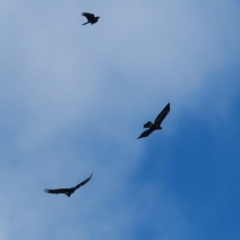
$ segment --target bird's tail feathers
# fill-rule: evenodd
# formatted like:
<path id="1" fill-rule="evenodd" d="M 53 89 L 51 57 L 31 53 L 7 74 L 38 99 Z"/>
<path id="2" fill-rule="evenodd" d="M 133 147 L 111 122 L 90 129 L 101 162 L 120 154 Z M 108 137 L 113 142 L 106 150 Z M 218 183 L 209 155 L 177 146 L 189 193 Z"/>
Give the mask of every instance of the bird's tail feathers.
<path id="1" fill-rule="evenodd" d="M 91 22 L 85 22 L 87 23 L 83 23 L 82 25 L 85 25 Z"/>
<path id="2" fill-rule="evenodd" d="M 151 121 L 149 121 L 145 124 L 144 125 L 143 127 L 145 128 L 149 128 L 153 125 Z"/>

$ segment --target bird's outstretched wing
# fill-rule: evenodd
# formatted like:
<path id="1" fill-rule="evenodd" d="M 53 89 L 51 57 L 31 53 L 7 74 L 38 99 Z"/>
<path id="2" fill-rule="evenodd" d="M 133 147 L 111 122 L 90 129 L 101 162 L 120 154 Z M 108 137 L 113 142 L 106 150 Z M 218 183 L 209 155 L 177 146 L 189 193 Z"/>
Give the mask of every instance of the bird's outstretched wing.
<path id="1" fill-rule="evenodd" d="M 138 138 L 138 139 L 141 138 L 146 137 L 154 131 L 155 130 L 151 128 L 147 130 L 142 133 Z"/>
<path id="2" fill-rule="evenodd" d="M 83 12 L 82 15 L 83 16 L 85 16 L 86 17 L 88 21 L 92 21 L 95 17 L 95 15 L 87 12 Z"/>
<path id="3" fill-rule="evenodd" d="M 89 176 L 91 177 L 89 177 L 74 187 L 75 190 L 84 185 L 90 180 L 93 174 L 93 173 Z"/>
<path id="4" fill-rule="evenodd" d="M 168 113 L 169 113 L 170 109 L 170 103 L 168 103 L 156 118 L 154 122 L 154 124 L 156 124 L 160 125 Z"/>
<path id="5" fill-rule="evenodd" d="M 60 189 L 44 189 L 44 192 L 54 194 L 65 194 L 71 191 L 73 189 L 71 188 L 64 188 Z"/>

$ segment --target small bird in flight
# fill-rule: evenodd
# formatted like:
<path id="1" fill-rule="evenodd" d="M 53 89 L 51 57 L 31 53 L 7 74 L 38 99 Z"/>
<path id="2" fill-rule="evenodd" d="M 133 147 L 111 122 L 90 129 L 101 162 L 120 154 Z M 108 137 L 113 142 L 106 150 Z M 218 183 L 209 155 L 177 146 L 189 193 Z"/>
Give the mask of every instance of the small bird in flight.
<path id="1" fill-rule="evenodd" d="M 100 17 L 95 17 L 95 15 L 90 13 L 84 12 L 83 11 L 82 16 L 85 16 L 87 19 L 89 21 L 81 25 L 85 25 L 89 23 L 93 24 L 97 22 Z"/>
<path id="2" fill-rule="evenodd" d="M 138 138 L 138 139 L 141 138 L 146 137 L 151 134 L 154 130 L 160 130 L 162 129 L 160 125 L 161 125 L 162 122 L 168 113 L 169 113 L 170 109 L 170 104 L 169 102 L 156 118 L 153 124 L 151 121 L 149 121 L 145 124 L 144 125 L 143 127 L 145 128 L 149 128 L 149 129 L 143 132 Z"/>
<path id="3" fill-rule="evenodd" d="M 47 193 L 56 194 L 60 194 L 58 193 L 66 194 L 69 198 L 71 195 L 72 194 L 76 191 L 74 190 L 76 190 L 87 183 L 91 178 L 93 174 L 94 173 L 92 173 L 89 178 L 86 179 L 74 187 L 70 188 L 66 188 L 54 189 L 45 189 L 43 190 Z"/>

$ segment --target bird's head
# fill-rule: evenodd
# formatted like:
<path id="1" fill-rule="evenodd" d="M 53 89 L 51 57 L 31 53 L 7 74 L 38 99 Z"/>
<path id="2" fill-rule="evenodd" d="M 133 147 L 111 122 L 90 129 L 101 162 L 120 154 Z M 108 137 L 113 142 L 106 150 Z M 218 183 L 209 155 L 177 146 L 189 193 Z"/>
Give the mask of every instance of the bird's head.
<path id="1" fill-rule="evenodd" d="M 157 130 L 162 130 L 162 127 L 161 126 L 157 126 L 156 129 Z"/>
<path id="2" fill-rule="evenodd" d="M 69 197 L 70 197 L 72 193 L 68 192 L 69 193 L 64 193 Z"/>

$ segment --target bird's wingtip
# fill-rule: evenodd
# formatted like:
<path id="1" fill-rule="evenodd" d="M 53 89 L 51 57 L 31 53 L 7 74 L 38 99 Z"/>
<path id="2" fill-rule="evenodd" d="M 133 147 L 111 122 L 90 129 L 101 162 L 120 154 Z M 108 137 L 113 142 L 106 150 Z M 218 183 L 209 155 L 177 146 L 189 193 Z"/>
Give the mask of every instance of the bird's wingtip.
<path id="1" fill-rule="evenodd" d="M 170 110 L 170 104 L 169 102 L 166 106 L 166 108 Z"/>

